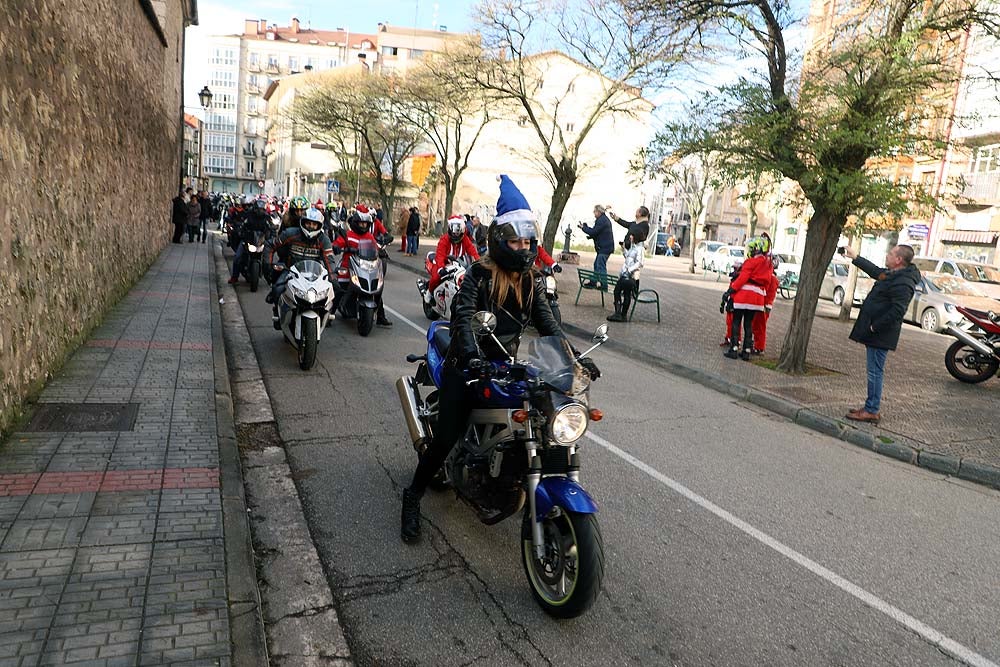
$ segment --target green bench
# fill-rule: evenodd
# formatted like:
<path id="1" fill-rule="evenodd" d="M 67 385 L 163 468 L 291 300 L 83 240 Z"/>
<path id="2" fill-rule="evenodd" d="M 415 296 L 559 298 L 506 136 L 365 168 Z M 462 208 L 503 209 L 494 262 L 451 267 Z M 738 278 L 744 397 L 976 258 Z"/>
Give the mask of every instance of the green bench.
<path id="1" fill-rule="evenodd" d="M 603 284 L 599 288 L 588 285 L 587 283 L 597 283 L 599 279 L 598 275 L 595 271 L 577 268 L 578 274 L 579 288 L 575 303 L 577 306 L 583 290 L 591 290 L 598 291 L 601 296 L 602 307 L 604 307 L 604 296 L 608 291 L 608 287 L 613 287 L 617 285 L 619 277 L 611 274 L 599 277 Z"/>
<path id="2" fill-rule="evenodd" d="M 596 283 L 598 274 L 594 271 L 583 269 L 578 269 L 578 276 L 579 288 L 575 303 L 577 306 L 583 290 L 597 290 L 601 295 L 602 307 L 604 307 L 604 296 L 608 291 L 608 287 L 615 287 L 619 280 L 619 276 L 608 274 L 606 278 L 606 283 L 599 288 L 588 286 L 588 282 Z M 655 290 L 647 288 L 638 290 L 633 299 L 628 318 L 632 321 L 636 306 L 640 303 L 655 303 L 657 311 L 657 323 L 661 321 L 660 301 L 658 294 Z"/>

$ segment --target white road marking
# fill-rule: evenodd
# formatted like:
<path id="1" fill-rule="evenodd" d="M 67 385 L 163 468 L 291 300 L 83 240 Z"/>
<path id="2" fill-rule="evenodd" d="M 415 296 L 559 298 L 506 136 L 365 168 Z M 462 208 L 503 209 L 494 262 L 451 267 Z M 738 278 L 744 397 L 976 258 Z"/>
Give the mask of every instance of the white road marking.
<path id="1" fill-rule="evenodd" d="M 963 663 L 976 667 L 1000 667 L 999 665 L 945 635 L 786 545 L 720 507 L 599 436 L 587 431 L 585 437 L 682 496 L 753 538 L 862 602 L 873 609 L 886 615 Z M 386 307 L 388 311 L 426 337 L 426 328 L 420 326 L 393 309 Z"/>
<path id="2" fill-rule="evenodd" d="M 888 616 L 963 663 L 977 667 L 1000 667 L 995 663 L 945 635 L 791 548 L 720 507 L 599 436 L 587 431 L 585 437 L 694 503 L 741 531 L 796 563 L 824 580 L 856 598 L 870 607 Z"/>

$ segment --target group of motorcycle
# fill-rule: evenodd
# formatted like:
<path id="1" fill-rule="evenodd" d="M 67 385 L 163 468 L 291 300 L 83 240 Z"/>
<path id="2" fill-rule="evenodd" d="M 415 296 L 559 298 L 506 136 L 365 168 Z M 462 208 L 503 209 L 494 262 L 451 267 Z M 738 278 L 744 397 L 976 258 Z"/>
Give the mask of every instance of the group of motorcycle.
<path id="1" fill-rule="evenodd" d="M 315 260 L 301 260 L 290 268 L 288 281 L 277 304 L 278 316 L 276 327 L 282 331 L 285 339 L 297 349 L 299 366 L 303 370 L 310 370 L 315 363 L 318 344 L 325 328 L 333 316 L 332 308 L 336 291 L 345 292 L 338 307 L 339 315 L 346 320 L 356 320 L 359 334 L 367 337 L 373 330 L 378 298 L 384 287 L 384 246 L 391 242 L 391 237 L 380 244 L 375 244 L 363 239 L 357 249 L 349 248 L 344 251 L 350 255 L 347 265 L 337 267 L 336 286 L 323 265 Z M 271 232 L 255 232 L 252 236 L 240 235 L 246 259 L 240 271 L 249 284 L 252 292 L 257 292 L 261 276 L 271 285 L 281 272 L 284 266 L 269 267 L 265 262 L 265 253 L 269 251 L 269 243 L 275 238 L 280 221 L 278 217 L 271 217 Z"/>

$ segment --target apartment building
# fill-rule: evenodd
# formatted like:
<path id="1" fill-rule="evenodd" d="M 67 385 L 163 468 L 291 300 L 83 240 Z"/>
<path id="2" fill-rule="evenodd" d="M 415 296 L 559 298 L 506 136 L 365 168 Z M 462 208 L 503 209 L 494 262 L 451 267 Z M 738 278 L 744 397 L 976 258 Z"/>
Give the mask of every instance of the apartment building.
<path id="1" fill-rule="evenodd" d="M 928 251 L 936 255 L 1000 265 L 1000 83 L 985 75 L 1000 63 L 1000 47 L 977 27 L 971 32 L 963 72 L 963 81 L 956 104 L 956 114 L 960 120 L 952 130 L 953 148 L 948 152 L 945 169 L 947 184 L 944 200 L 945 209 L 935 214 Z"/>
<path id="2" fill-rule="evenodd" d="M 182 184 L 186 187 L 192 187 L 198 190 L 203 189 L 204 185 L 201 179 L 200 159 L 201 155 L 201 122 L 197 117 L 184 112 L 183 136 L 182 141 L 182 169 L 183 175 Z"/>
<path id="3" fill-rule="evenodd" d="M 263 20 L 246 20 L 242 34 L 211 37 L 206 83 L 214 95 L 212 105 L 205 115 L 202 161 L 209 190 L 254 194 L 265 190 L 266 158 L 264 151 L 268 128 L 264 92 L 280 77 L 299 72 L 327 70 L 359 62 L 369 67 L 378 60 L 377 35 L 344 30 L 315 30 L 294 18 L 289 26 L 278 26 Z"/>
<path id="4" fill-rule="evenodd" d="M 478 35 L 466 33 L 452 33 L 442 30 L 429 30 L 410 27 L 392 26 L 386 23 L 378 23 L 376 35 L 377 61 L 375 65 L 377 71 L 384 73 L 403 73 L 410 67 L 418 63 L 429 53 L 446 53 L 453 49 L 461 49 L 471 40 L 479 41 Z"/>

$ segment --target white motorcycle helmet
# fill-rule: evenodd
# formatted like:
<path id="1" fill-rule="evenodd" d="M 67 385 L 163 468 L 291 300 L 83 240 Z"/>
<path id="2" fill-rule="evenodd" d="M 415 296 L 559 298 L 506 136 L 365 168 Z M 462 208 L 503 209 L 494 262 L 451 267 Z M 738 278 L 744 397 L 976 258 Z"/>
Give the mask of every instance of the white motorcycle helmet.
<path id="1" fill-rule="evenodd" d="M 322 232 L 323 216 L 316 208 L 309 208 L 300 220 L 300 227 L 302 234 L 311 239 L 315 238 Z"/>

